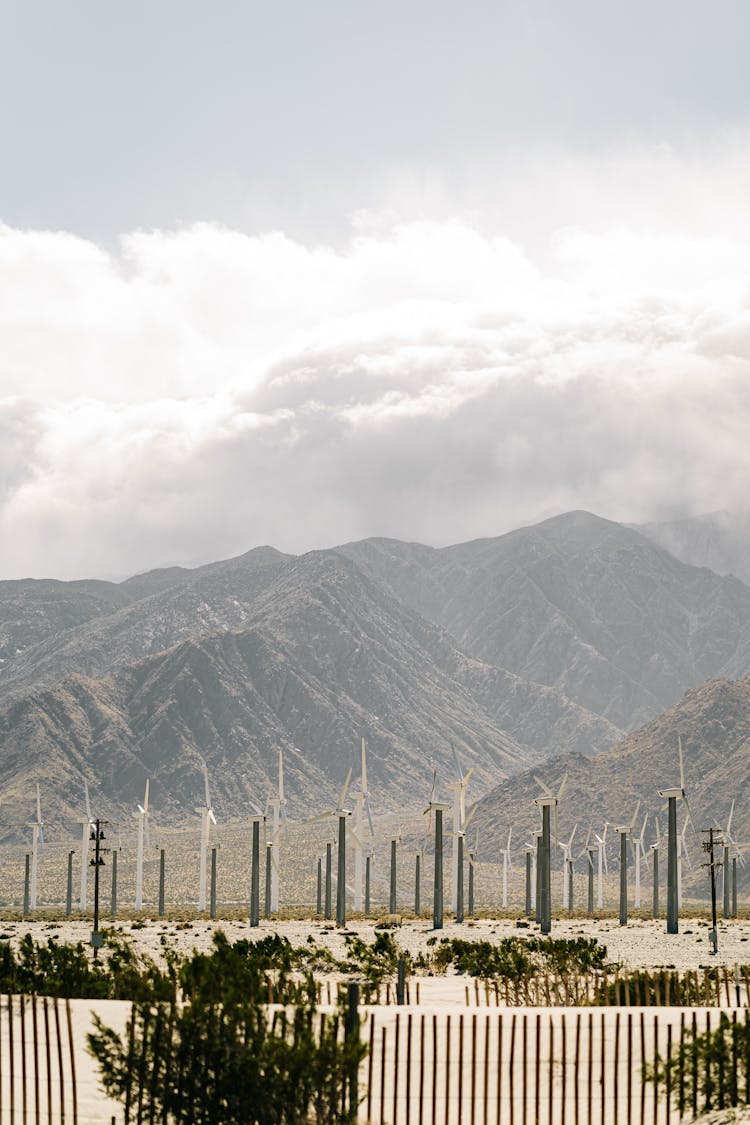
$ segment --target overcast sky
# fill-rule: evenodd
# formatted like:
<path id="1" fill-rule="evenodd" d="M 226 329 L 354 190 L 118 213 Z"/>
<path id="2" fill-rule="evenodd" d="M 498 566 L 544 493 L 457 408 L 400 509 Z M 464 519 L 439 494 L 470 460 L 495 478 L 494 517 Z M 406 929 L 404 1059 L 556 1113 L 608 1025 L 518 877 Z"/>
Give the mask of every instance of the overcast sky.
<path id="1" fill-rule="evenodd" d="M 576 506 L 628 521 L 747 506 L 750 418 L 750 120 L 746 57 L 750 20 L 747 1 L 444 3 L 171 2 L 29 2 L 4 7 L 0 45 L 0 576 L 115 577 L 174 561 L 191 565 L 267 542 L 292 552 L 374 534 L 442 543 L 491 534 Z"/>

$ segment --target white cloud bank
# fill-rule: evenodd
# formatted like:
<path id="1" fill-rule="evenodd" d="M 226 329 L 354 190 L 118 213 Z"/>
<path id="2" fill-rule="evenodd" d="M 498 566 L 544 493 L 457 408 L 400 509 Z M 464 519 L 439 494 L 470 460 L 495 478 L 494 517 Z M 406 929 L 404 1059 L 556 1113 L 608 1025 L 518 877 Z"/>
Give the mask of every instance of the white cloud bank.
<path id="1" fill-rule="evenodd" d="M 171 232 L 134 233 L 123 238 L 117 255 L 69 234 L 0 230 L 0 577 L 121 575 L 170 561 L 198 562 L 242 551 L 264 541 L 294 552 L 365 535 L 384 534 L 439 543 L 495 533 L 560 510 L 583 506 L 613 518 L 640 519 L 747 504 L 750 421 L 750 231 L 684 234 L 668 225 L 559 229 L 542 263 L 515 240 L 491 236 L 465 219 L 406 221 L 361 219 L 347 247 L 306 246 L 280 233 L 253 236 L 206 224 Z"/>

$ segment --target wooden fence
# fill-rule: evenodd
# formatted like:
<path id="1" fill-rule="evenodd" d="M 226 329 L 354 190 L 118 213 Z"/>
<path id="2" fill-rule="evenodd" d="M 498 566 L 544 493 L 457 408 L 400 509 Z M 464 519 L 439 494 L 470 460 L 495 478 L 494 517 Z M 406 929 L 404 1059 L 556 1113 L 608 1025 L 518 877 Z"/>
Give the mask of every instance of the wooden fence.
<path id="1" fill-rule="evenodd" d="M 668 1090 L 642 1081 L 642 1065 L 653 1065 L 657 1051 L 664 1059 L 673 1057 L 687 1027 L 701 1032 L 716 1026 L 718 1014 L 709 1010 L 663 1009 L 659 1011 L 605 1009 L 597 1012 L 580 1010 L 433 1012 L 420 1009 L 371 1008 L 362 1027 L 370 1048 L 360 1075 L 360 1089 L 365 1095 L 359 1119 L 377 1125 L 587 1125 L 668 1125 L 720 1104 L 718 1085 L 708 1106 L 695 1095 L 700 1084 L 681 1071 L 682 1087 Z M 727 1076 L 724 1100 L 727 1105 L 730 1080 Z"/>
<path id="2" fill-rule="evenodd" d="M 571 975 L 544 974 L 492 981 L 462 978 L 463 984 L 456 996 L 457 1003 L 462 997 L 466 1007 L 589 1007 L 593 1006 L 642 1007 L 708 1007 L 729 1008 L 750 1007 L 750 980 L 747 973 L 732 972 L 725 965 L 710 969 L 681 971 L 673 970 L 636 970 L 600 971 Z M 362 985 L 362 997 L 365 1004 L 389 1005 L 398 1003 L 396 984 L 385 982 L 379 986 Z M 431 984 L 447 978 L 413 978 L 406 982 L 404 999 L 407 1004 L 417 1005 L 430 1000 Z M 338 985 L 336 981 L 318 982 L 318 1003 L 336 1003 Z"/>
<path id="3" fill-rule="evenodd" d="M 66 1125 L 77 1125 L 78 1119 L 76 1064 L 70 1002 L 53 998 L 19 995 L 0 997 L 0 1122 L 59 1123 Z"/>

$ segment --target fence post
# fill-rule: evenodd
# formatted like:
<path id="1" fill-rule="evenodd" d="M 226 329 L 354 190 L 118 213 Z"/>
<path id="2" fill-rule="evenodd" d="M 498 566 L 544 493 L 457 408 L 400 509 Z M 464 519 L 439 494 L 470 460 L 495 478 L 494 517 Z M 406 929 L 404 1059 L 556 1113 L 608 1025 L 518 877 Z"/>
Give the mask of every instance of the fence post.
<path id="1" fill-rule="evenodd" d="M 397 964 L 397 1004 L 402 1006 L 405 1002 L 406 968 L 406 963 L 404 958 L 399 958 Z"/>
<path id="2" fill-rule="evenodd" d="M 355 1043 L 359 1040 L 359 985 L 355 982 L 349 982 L 347 986 L 347 1000 L 345 1030 L 345 1037 L 347 1041 Z M 349 1092 L 348 1097 L 350 1111 L 358 1105 L 358 1063 L 355 1059 L 352 1064 L 349 1076 Z"/>

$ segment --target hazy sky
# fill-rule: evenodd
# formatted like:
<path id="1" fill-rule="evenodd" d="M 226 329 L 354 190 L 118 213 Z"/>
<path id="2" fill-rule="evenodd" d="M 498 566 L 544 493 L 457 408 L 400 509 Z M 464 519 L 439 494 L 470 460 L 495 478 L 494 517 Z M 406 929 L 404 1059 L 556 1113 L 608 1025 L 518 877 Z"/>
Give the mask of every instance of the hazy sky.
<path id="1" fill-rule="evenodd" d="M 123 575 L 166 562 L 198 563 L 266 542 L 294 551 L 378 533 L 439 543 L 494 533 L 574 506 L 633 521 L 747 504 L 750 419 L 750 119 L 746 55 L 750 22 L 748 3 L 646 2 L 340 3 L 29 3 L 4 6 L 0 44 L 0 577 Z"/>

